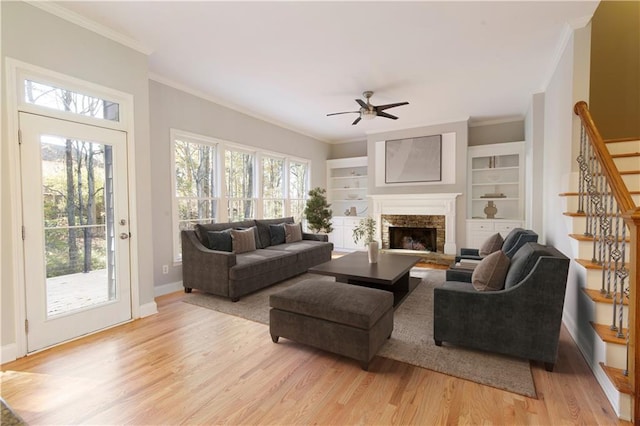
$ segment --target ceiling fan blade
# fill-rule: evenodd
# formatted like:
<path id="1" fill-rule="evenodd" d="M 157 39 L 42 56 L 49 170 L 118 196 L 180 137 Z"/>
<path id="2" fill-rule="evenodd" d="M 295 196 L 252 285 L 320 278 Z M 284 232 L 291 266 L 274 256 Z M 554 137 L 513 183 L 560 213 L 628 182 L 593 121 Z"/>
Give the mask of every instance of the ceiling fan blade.
<path id="1" fill-rule="evenodd" d="M 358 118 L 356 118 L 352 124 L 352 125 L 356 125 L 361 119 L 360 115 Z"/>
<path id="2" fill-rule="evenodd" d="M 410 103 L 408 102 L 399 102 L 401 103 L 396 103 L 383 105 L 377 106 L 374 108 L 378 111 L 380 111 L 391 108 L 404 105 L 408 105 Z"/>
<path id="3" fill-rule="evenodd" d="M 378 111 L 377 114 L 377 116 L 391 119 L 395 120 L 399 118 L 395 116 L 381 111 Z"/>
<path id="4" fill-rule="evenodd" d="M 360 99 L 355 99 L 356 102 L 363 108 L 367 109 L 370 107 L 367 104 L 367 103 Z"/>
<path id="5" fill-rule="evenodd" d="M 341 112 L 331 113 L 327 114 L 327 116 L 337 115 L 344 114 L 356 113 L 360 113 L 360 111 L 349 111 L 345 112 Z"/>

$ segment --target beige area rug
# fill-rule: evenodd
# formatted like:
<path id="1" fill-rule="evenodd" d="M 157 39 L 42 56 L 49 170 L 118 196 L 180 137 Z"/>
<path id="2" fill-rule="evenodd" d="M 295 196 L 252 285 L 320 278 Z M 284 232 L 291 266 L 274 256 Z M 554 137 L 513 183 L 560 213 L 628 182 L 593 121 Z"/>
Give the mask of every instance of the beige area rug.
<path id="1" fill-rule="evenodd" d="M 529 364 L 527 360 L 447 345 L 437 347 L 433 340 L 432 308 L 433 304 L 433 287 L 443 284 L 445 272 L 441 270 L 431 270 L 420 268 L 413 268 L 410 275 L 422 279 L 417 286 L 396 309 L 394 316 L 394 329 L 391 337 L 377 354 L 381 356 L 519 394 L 530 397 L 537 398 Z M 304 274 L 244 297 L 234 303 L 225 298 L 196 292 L 185 295 L 185 302 L 265 324 L 269 323 L 269 295 L 282 289 L 309 278 L 332 281 L 333 277 L 322 276 L 313 274 Z"/>

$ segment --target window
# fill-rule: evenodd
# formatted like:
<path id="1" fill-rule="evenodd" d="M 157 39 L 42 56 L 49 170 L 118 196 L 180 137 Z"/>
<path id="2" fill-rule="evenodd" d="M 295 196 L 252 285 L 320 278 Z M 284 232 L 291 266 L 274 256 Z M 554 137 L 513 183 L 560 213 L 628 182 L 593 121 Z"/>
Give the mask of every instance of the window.
<path id="1" fill-rule="evenodd" d="M 196 223 L 208 223 L 215 222 L 217 217 L 218 199 L 216 190 L 217 182 L 216 158 L 217 146 L 211 141 L 198 140 L 177 133 L 173 138 L 173 151 L 175 172 L 174 177 L 175 184 L 174 220 L 177 225 L 177 237 L 174 244 L 175 258 L 180 260 L 181 254 L 179 232 L 184 229 L 192 229 Z"/>
<path id="2" fill-rule="evenodd" d="M 171 129 L 173 164 L 174 198 L 173 202 L 174 260 L 181 261 L 180 231 L 193 228 L 198 223 L 230 222 L 258 218 L 273 218 L 293 216 L 297 223 L 302 221 L 308 189 L 309 161 L 303 159 L 293 158 L 274 152 L 263 152 L 251 147 L 227 142 L 179 130 Z"/>
<path id="3" fill-rule="evenodd" d="M 308 163 L 304 163 L 296 161 L 290 161 L 289 166 L 289 193 L 290 213 L 294 218 L 296 222 L 301 222 L 304 216 L 303 216 L 308 190 Z"/>
<path id="4" fill-rule="evenodd" d="M 115 121 L 119 121 L 119 104 L 111 101 L 60 88 L 47 84 L 24 79 L 25 101 L 26 103 L 85 116 Z"/>
<path id="5" fill-rule="evenodd" d="M 284 189 L 284 169 L 285 163 L 284 159 L 280 159 L 266 156 L 262 157 L 262 186 L 263 190 L 262 195 L 263 210 L 262 214 L 263 218 L 276 218 L 283 217 L 285 208 Z"/>
<path id="6" fill-rule="evenodd" d="M 225 152 L 225 178 L 227 201 L 227 215 L 229 221 L 239 221 L 247 219 L 255 218 L 254 181 L 254 156 L 252 153 L 228 149 Z"/>

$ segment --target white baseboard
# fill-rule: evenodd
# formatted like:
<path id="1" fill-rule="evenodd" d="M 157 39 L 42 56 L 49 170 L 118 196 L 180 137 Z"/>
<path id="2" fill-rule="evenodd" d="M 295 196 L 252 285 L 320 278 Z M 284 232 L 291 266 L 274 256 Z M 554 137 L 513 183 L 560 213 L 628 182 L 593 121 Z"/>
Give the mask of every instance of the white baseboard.
<path id="1" fill-rule="evenodd" d="M 157 306 L 157 305 L 154 301 L 139 306 L 139 318 L 143 318 L 158 313 Z"/>
<path id="2" fill-rule="evenodd" d="M 10 343 L 12 344 L 5 345 L 0 348 L 0 363 L 4 364 L 5 363 L 15 361 L 17 358 L 17 345 L 14 343 Z"/>
<path id="3" fill-rule="evenodd" d="M 155 297 L 156 297 L 183 290 L 183 284 L 182 280 L 177 282 L 169 283 L 154 287 L 154 293 Z"/>

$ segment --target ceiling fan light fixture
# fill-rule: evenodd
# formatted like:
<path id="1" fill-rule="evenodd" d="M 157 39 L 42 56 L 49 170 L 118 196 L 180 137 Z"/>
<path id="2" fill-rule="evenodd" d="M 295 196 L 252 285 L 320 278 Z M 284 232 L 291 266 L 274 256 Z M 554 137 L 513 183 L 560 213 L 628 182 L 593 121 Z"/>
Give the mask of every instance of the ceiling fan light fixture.
<path id="1" fill-rule="evenodd" d="M 370 110 L 362 108 L 360 112 L 361 114 L 361 118 L 365 120 L 370 120 L 374 119 L 377 115 L 376 111 L 374 110 Z"/>

